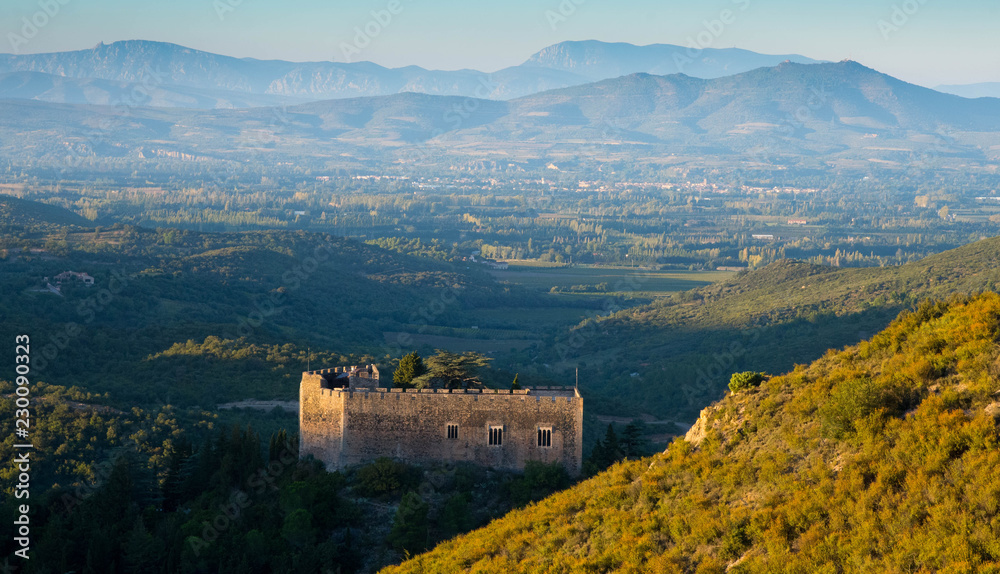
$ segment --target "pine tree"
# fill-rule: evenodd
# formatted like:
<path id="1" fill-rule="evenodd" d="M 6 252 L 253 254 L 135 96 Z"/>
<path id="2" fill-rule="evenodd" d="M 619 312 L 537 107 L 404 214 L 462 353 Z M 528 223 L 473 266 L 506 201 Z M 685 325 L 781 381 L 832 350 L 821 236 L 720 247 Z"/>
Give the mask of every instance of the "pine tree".
<path id="1" fill-rule="evenodd" d="M 412 383 L 414 379 L 426 373 L 427 371 L 422 358 L 415 352 L 411 352 L 400 359 L 398 366 L 393 375 L 393 386 L 396 388 L 412 388 Z"/>
<path id="2" fill-rule="evenodd" d="M 609 424 L 604 440 L 598 440 L 587 459 L 584 461 L 583 470 L 585 475 L 592 476 L 603 471 L 616 462 L 624 458 L 625 454 L 615 432 L 612 424 Z"/>
<path id="3" fill-rule="evenodd" d="M 419 388 L 429 387 L 433 384 L 440 384 L 447 388 L 467 388 L 471 385 L 483 385 L 476 376 L 476 370 L 488 366 L 490 359 L 477 352 L 468 352 L 459 354 L 439 349 L 434 355 L 427 359 L 427 373 L 423 376 L 415 379 L 412 384 Z"/>
<path id="4" fill-rule="evenodd" d="M 647 442 L 644 437 L 645 431 L 645 426 L 643 422 L 637 419 L 628 424 L 625 428 L 620 443 L 623 453 L 626 458 L 636 458 L 644 456 L 646 450 Z"/>
<path id="5" fill-rule="evenodd" d="M 429 540 L 428 523 L 429 505 L 425 502 L 415 492 L 410 491 L 401 499 L 388 540 L 396 548 L 412 554 L 422 551 L 427 549 Z"/>
<path id="6" fill-rule="evenodd" d="M 272 434 L 269 440 L 268 453 L 268 461 L 274 461 L 278 460 L 288 451 L 298 450 L 293 448 L 293 442 L 289 439 L 286 429 L 281 429 L 276 433 Z"/>

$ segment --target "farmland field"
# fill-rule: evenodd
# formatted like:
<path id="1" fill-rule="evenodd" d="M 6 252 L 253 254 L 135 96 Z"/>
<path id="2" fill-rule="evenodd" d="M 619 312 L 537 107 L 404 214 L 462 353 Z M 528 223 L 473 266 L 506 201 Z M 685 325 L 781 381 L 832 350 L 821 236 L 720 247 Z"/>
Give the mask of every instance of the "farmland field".
<path id="1" fill-rule="evenodd" d="M 657 297 L 680 291 L 684 291 L 704 286 L 731 277 L 734 272 L 724 271 L 656 271 L 641 268 L 582 266 L 545 267 L 522 265 L 511 265 L 508 270 L 491 272 L 498 280 L 547 291 L 587 295 L 623 295 Z"/>

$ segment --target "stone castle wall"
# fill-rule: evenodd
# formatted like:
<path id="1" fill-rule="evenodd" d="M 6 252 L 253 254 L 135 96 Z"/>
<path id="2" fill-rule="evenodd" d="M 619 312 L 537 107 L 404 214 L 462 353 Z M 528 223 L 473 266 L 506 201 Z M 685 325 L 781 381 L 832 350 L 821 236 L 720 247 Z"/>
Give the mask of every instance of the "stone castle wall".
<path id="1" fill-rule="evenodd" d="M 512 391 L 408 390 L 344 387 L 330 389 L 327 372 L 304 373 L 300 389 L 300 440 L 302 456 L 312 455 L 332 469 L 370 462 L 384 456 L 414 464 L 467 461 L 498 469 L 521 470 L 529 460 L 563 464 L 571 474 L 579 474 L 582 462 L 583 401 L 573 388 L 540 388 Z M 502 444 L 494 447 L 489 444 L 490 427 L 502 427 Z M 550 446 L 538 446 L 538 430 L 551 429 Z M 457 425 L 457 438 L 449 438 L 448 425 Z"/>
<path id="2" fill-rule="evenodd" d="M 326 380 L 321 373 L 304 373 L 300 386 L 299 416 L 300 420 L 300 456 L 312 455 L 317 459 L 325 462 L 339 459 L 343 434 L 343 403 L 339 393 L 334 393 L 334 389 L 326 388 Z"/>

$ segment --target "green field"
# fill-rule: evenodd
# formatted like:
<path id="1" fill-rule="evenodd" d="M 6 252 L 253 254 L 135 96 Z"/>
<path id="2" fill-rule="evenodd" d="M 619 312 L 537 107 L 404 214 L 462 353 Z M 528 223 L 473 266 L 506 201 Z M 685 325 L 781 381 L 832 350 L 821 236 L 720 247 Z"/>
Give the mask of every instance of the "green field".
<path id="1" fill-rule="evenodd" d="M 502 307 L 472 310 L 469 315 L 473 322 L 463 328 L 412 325 L 405 330 L 415 344 L 456 351 L 506 352 L 525 348 L 548 336 L 561 336 L 584 319 L 602 313 L 598 298 L 619 297 L 634 300 L 629 304 L 639 304 L 674 293 L 702 287 L 732 276 L 733 272 L 657 271 L 628 267 L 571 266 L 537 262 L 519 262 L 508 270 L 491 272 L 500 281 L 549 292 L 555 287 L 562 305 L 544 308 L 534 307 Z M 385 335 L 387 341 L 397 340 L 401 333 L 388 331 Z"/>
<path id="2" fill-rule="evenodd" d="M 634 267 L 575 266 L 543 267 L 518 263 L 507 270 L 491 272 L 498 280 L 547 291 L 555 289 L 563 293 L 586 295 L 628 295 L 640 297 L 657 297 L 701 287 L 731 277 L 734 272 L 722 271 L 657 271 Z"/>

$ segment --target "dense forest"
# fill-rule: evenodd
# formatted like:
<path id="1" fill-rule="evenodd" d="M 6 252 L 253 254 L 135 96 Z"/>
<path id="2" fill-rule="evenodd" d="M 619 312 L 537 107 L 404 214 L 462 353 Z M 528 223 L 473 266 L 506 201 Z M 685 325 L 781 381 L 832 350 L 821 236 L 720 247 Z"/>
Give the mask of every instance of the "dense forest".
<path id="1" fill-rule="evenodd" d="M 27 332 L 38 342 L 34 368 L 50 383 L 85 387 L 89 392 L 110 393 L 118 405 L 168 404 L 209 406 L 231 400 L 291 398 L 297 396 L 298 377 L 308 364 L 353 364 L 368 360 L 392 361 L 410 350 L 383 333 L 430 327 L 466 327 L 475 321 L 468 312 L 497 307 L 538 307 L 549 303 L 547 295 L 499 283 L 482 270 L 401 254 L 335 236 L 298 231 L 214 233 L 132 227 L 84 228 L 26 221 L 19 210 L 8 222 L 8 231 L 0 240 L 0 312 L 4 337 Z M 72 278 L 61 281 L 58 294 L 46 289 L 64 271 L 86 272 L 95 280 L 92 287 Z"/>

